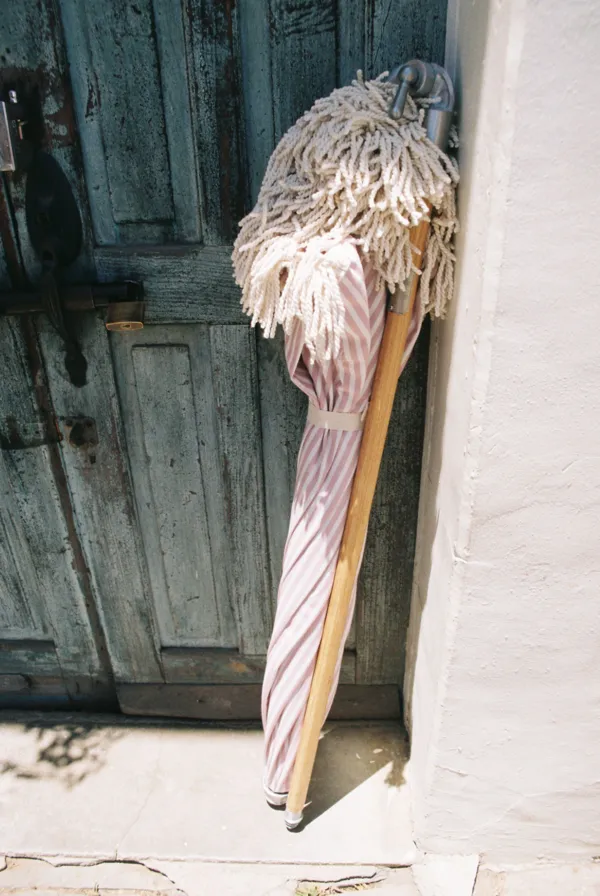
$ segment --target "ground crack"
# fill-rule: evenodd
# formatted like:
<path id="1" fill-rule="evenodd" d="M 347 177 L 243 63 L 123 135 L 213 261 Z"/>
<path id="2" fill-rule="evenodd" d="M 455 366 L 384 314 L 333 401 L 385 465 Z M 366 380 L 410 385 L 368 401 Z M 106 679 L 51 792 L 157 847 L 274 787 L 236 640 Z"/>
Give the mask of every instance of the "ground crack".
<path id="1" fill-rule="evenodd" d="M 297 884 L 296 896 L 333 896 L 368 890 L 382 882 L 386 879 L 386 875 L 377 871 L 370 875 L 351 876 L 329 881 L 300 880 Z"/>
<path id="2" fill-rule="evenodd" d="M 157 876 L 176 889 L 172 892 L 172 896 L 189 896 L 184 890 L 162 870 L 153 867 L 142 860 L 113 858 L 91 859 L 85 858 L 79 859 L 75 858 L 63 859 L 51 859 L 33 855 L 13 855 L 7 854 L 5 858 L 15 861 L 28 861 L 39 862 L 53 868 L 81 867 L 79 868 L 110 866 L 115 865 L 140 867 Z M 2 879 L 2 871 L 8 870 L 9 866 L 0 869 L 0 886 Z M 109 893 L 111 888 L 101 886 L 99 890 L 104 890 Z M 80 891 L 82 887 L 78 885 L 72 892 Z M 64 887 L 63 889 L 68 893 L 70 888 Z"/>

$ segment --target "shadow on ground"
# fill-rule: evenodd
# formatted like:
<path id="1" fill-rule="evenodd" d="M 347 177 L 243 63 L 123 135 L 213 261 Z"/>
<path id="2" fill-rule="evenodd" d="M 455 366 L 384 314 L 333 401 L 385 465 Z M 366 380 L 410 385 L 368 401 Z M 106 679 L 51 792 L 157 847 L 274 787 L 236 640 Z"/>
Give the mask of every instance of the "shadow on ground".
<path id="1" fill-rule="evenodd" d="M 322 733 L 308 797 L 309 802 L 305 810 L 303 827 L 309 824 L 383 768 L 388 767 L 385 778 L 386 785 L 391 788 L 399 788 L 405 783 L 404 770 L 409 757 L 409 746 L 407 737 L 400 724 L 372 725 L 366 723 L 349 726 L 342 726 L 332 723 L 326 725 Z M 399 729 L 404 736 L 398 736 Z"/>
<path id="2" fill-rule="evenodd" d="M 17 718 L 0 714 L 0 721 L 17 722 L 23 731 L 32 735 L 22 753 L 14 751 L 10 757 L 0 756 L 0 774 L 27 780 L 55 780 L 70 789 L 102 770 L 107 761 L 111 746 L 133 729 L 176 730 L 194 732 L 216 728 L 234 731 L 257 729 L 256 725 L 216 725 L 179 720 L 149 719 L 134 719 L 122 716 L 81 716 L 46 713 L 41 717 L 21 713 Z M 400 723 L 331 723 L 326 724 L 321 736 L 303 824 L 304 828 L 385 767 L 385 784 L 391 788 L 400 788 L 405 782 L 404 770 L 409 756 L 408 740 Z M 261 791 L 257 776 L 257 795 Z"/>
<path id="3" fill-rule="evenodd" d="M 46 720 L 37 719 L 22 724 L 23 730 L 33 732 L 35 736 L 35 752 L 17 759 L 0 760 L 0 774 L 12 775 L 17 778 L 34 780 L 45 779 L 56 779 L 69 788 L 74 787 L 90 775 L 98 771 L 104 765 L 108 746 L 120 737 L 120 732 L 107 728 L 100 723 L 91 723 L 75 721 L 66 721 L 54 722 L 51 717 Z"/>

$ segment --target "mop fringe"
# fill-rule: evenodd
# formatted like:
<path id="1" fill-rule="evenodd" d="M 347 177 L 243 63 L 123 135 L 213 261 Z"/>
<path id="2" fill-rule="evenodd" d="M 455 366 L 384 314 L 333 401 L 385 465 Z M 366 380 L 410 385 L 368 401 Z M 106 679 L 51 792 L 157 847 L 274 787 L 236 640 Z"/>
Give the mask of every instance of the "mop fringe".
<path id="1" fill-rule="evenodd" d="M 234 276 L 242 291 L 242 307 L 270 338 L 280 324 L 287 334 L 297 318 L 304 324 L 305 342 L 313 360 L 326 361 L 338 356 L 345 325 L 344 307 L 339 288 L 339 253 L 329 250 L 349 240 L 366 256 L 391 293 L 402 287 L 413 269 L 409 229 L 428 216 L 428 201 L 434 210 L 430 235 L 419 277 L 419 300 L 422 313 L 442 317 L 453 291 L 454 271 L 453 237 L 458 228 L 455 199 L 458 170 L 455 162 L 427 138 L 423 121 L 428 103 L 408 98 L 402 119 L 394 121 L 387 111 L 397 87 L 385 81 L 386 72 L 373 81 L 363 81 L 360 71 L 354 82 L 317 101 L 283 137 L 270 158 L 255 208 L 242 220 L 233 253 Z"/>

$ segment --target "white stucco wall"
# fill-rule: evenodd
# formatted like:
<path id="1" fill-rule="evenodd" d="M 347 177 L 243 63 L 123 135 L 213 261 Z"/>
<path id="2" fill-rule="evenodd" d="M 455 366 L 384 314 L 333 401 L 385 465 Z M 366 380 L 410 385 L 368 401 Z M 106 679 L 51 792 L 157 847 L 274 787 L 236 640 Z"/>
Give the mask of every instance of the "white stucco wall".
<path id="1" fill-rule="evenodd" d="M 409 639 L 406 699 L 412 733 L 411 776 L 416 837 L 421 848 L 441 853 L 479 852 L 498 862 L 526 862 L 539 856 L 578 859 L 600 855 L 600 226 L 596 212 L 600 183 L 600 5 L 594 0 L 450 0 L 447 64 L 456 76 L 461 105 L 461 221 L 457 291 L 451 318 L 435 328 L 414 595 Z"/>

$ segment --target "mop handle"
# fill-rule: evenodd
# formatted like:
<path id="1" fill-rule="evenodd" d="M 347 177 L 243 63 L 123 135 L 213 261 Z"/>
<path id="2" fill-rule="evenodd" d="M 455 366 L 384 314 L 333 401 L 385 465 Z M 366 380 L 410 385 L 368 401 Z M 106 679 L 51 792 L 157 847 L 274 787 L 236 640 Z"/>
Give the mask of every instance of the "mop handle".
<path id="1" fill-rule="evenodd" d="M 418 286 L 418 275 L 409 279 L 409 290 L 403 313 L 388 311 L 368 410 L 333 584 L 326 615 L 322 637 L 314 671 L 286 806 L 285 820 L 288 828 L 293 829 L 301 822 L 317 750 L 320 733 L 326 714 L 327 706 L 344 637 L 354 587 L 358 573 L 382 457 Z M 410 231 L 414 266 L 420 269 L 429 231 L 430 220 L 424 220 Z"/>

